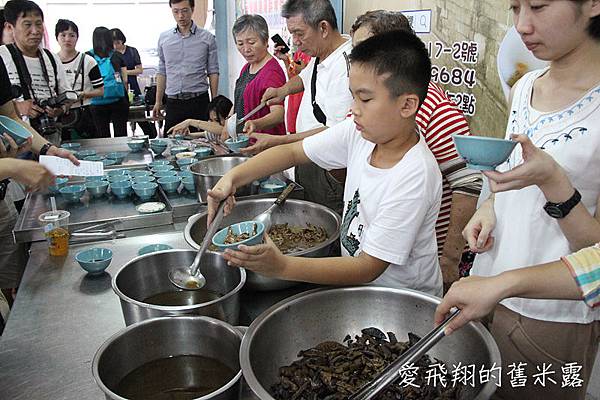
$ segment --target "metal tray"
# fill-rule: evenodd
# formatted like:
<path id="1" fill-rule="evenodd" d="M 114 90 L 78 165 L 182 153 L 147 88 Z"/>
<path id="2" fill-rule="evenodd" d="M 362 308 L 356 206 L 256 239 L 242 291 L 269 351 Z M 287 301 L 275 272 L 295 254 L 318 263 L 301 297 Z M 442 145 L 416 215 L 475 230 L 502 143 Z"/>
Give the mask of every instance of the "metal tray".
<path id="1" fill-rule="evenodd" d="M 133 194 L 128 199 L 120 200 L 109 194 L 99 198 L 91 198 L 87 190 L 79 203 L 68 203 L 59 195 L 55 195 L 57 208 L 71 212 L 69 223 L 69 230 L 74 231 L 89 226 L 111 221 L 119 221 L 114 227 L 119 231 L 173 224 L 173 212 L 170 204 L 164 196 L 163 191 L 158 191 L 154 199 L 149 201 L 159 201 L 165 203 L 166 207 L 162 212 L 150 214 L 139 214 L 135 207 L 143 202 Z M 38 215 L 51 209 L 50 200 L 51 195 L 39 193 L 28 193 L 13 232 L 16 243 L 22 243 L 45 240 L 38 220 Z M 68 183 L 82 183 L 81 177 Z"/>

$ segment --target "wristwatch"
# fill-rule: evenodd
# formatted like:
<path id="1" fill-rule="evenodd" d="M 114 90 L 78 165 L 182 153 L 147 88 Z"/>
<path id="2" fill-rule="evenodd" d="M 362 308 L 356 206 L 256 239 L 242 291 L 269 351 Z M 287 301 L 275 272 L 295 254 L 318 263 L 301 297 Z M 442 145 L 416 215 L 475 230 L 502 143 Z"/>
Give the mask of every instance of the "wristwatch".
<path id="1" fill-rule="evenodd" d="M 39 152 L 40 155 L 46 155 L 48 151 L 53 145 L 53 144 L 48 142 L 42 146 Z"/>
<path id="2" fill-rule="evenodd" d="M 567 216 L 570 212 L 581 200 L 581 195 L 576 188 L 574 193 L 569 199 L 564 202 L 558 203 L 547 202 L 543 207 L 547 214 L 552 217 L 557 219 L 561 219 Z"/>

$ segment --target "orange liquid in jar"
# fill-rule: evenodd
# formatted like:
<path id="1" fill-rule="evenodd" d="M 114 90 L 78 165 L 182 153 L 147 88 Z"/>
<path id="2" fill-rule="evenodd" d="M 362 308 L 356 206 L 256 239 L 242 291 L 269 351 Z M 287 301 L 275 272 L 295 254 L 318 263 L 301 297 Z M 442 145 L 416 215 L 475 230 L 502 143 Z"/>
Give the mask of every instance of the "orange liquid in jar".
<path id="1" fill-rule="evenodd" d="M 68 254 L 69 242 L 69 234 L 67 230 L 59 227 L 54 229 L 50 231 L 46 234 L 49 239 L 49 254 L 52 256 L 65 256 Z"/>

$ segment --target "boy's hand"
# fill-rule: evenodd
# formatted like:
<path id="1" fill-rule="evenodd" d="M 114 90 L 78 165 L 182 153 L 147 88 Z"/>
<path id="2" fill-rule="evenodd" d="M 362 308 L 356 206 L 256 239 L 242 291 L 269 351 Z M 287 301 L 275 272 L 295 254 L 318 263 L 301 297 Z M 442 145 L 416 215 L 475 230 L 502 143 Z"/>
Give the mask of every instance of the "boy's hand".
<path id="1" fill-rule="evenodd" d="M 467 240 L 470 250 L 475 253 L 482 253 L 487 251 L 493 247 L 494 242 L 494 238 L 491 234 L 496 224 L 496 218 L 493 206 L 486 201 L 476 212 L 465 227 L 462 233 L 465 240 Z"/>
<path id="2" fill-rule="evenodd" d="M 238 250 L 227 249 L 223 256 L 230 266 L 242 267 L 258 273 L 265 276 L 270 277 L 281 278 L 285 267 L 285 257 L 265 232 L 264 238 L 266 243 L 254 246 L 250 246 L 240 245 Z"/>
<path id="3" fill-rule="evenodd" d="M 236 190 L 231 181 L 226 177 L 222 177 L 212 189 L 208 190 L 208 205 L 207 226 L 210 226 L 221 201 L 227 201 L 224 210 L 224 215 L 228 215 L 235 205 L 235 199 L 234 195 Z"/>

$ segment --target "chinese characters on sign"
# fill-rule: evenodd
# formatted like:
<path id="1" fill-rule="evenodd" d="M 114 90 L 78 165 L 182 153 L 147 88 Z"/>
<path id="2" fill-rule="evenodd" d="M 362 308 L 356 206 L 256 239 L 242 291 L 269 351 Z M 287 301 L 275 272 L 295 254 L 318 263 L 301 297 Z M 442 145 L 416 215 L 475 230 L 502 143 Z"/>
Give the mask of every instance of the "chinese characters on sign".
<path id="1" fill-rule="evenodd" d="M 432 65 L 432 81 L 447 86 L 451 86 L 456 89 L 446 91 L 449 98 L 454 101 L 464 114 L 468 116 L 473 116 L 476 112 L 476 100 L 475 95 L 464 91 L 465 87 L 471 89 L 477 84 L 476 73 L 474 68 L 464 67 L 466 68 L 459 67 L 449 68 L 444 66 Z M 430 56 L 434 62 L 445 55 L 450 56 L 453 61 L 470 66 L 477 64 L 479 55 L 479 47 L 477 42 L 469 41 L 464 41 L 454 42 L 450 47 L 441 41 L 427 42 L 428 51 Z"/>
<path id="2" fill-rule="evenodd" d="M 575 388 L 584 386 L 580 375 L 582 367 L 576 363 L 566 363 L 558 372 L 550 364 L 536 365 L 534 369 L 538 372 L 527 377 L 526 371 L 527 363 L 521 362 L 509 365 L 505 375 L 508 379 L 508 384 L 514 388 L 530 385 L 544 387 L 552 385 L 558 385 L 562 388 Z M 426 386 L 439 387 L 455 387 L 459 385 L 475 387 L 478 383 L 482 385 L 492 381 L 498 387 L 502 387 L 502 367 L 494 364 L 489 368 L 482 366 L 478 369 L 476 365 L 463 365 L 459 362 L 457 366 L 453 364 L 450 372 L 451 380 L 447 380 L 448 367 L 441 363 L 430 364 L 425 371 L 425 378 Z M 398 374 L 399 378 L 398 383 L 403 388 L 410 386 L 420 388 L 415 382 L 420 367 L 410 363 L 402 366 Z"/>

